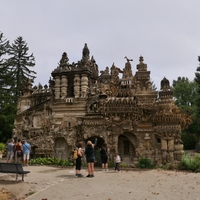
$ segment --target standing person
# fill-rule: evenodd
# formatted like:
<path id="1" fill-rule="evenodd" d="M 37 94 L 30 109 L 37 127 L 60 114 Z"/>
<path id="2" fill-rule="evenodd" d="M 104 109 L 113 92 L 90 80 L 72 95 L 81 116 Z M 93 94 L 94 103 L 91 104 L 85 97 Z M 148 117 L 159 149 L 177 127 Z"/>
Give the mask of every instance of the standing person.
<path id="1" fill-rule="evenodd" d="M 101 151 L 100 149 L 100 153 L 102 164 L 102 170 L 108 171 L 108 165 L 107 161 L 108 161 L 107 149 L 107 145 L 104 143 L 102 146 Z"/>
<path id="2" fill-rule="evenodd" d="M 21 160 L 23 155 L 23 150 L 22 146 L 21 139 L 18 139 L 18 140 L 15 146 L 15 161 L 16 163 L 20 163 Z"/>
<path id="3" fill-rule="evenodd" d="M 30 157 L 31 145 L 26 141 L 24 141 L 22 146 L 23 150 L 23 160 L 24 166 L 28 166 Z"/>
<path id="4" fill-rule="evenodd" d="M 12 162 L 12 160 L 14 157 L 14 141 L 12 138 L 9 143 L 7 145 L 7 161 L 5 162 L 9 163 L 7 162 Z"/>
<path id="5" fill-rule="evenodd" d="M 94 144 L 90 141 L 91 140 L 87 141 L 87 144 L 85 152 L 87 162 L 88 168 L 88 175 L 85 177 L 94 177 L 94 169 L 95 153 L 94 148 L 97 142 L 97 137 L 95 140 L 95 144 Z"/>
<path id="6" fill-rule="evenodd" d="M 83 155 L 82 144 L 80 141 L 77 146 L 78 150 L 77 154 L 78 156 L 76 160 L 76 176 L 79 177 L 83 177 L 82 173 L 81 175 L 82 160 Z"/>
<path id="7" fill-rule="evenodd" d="M 116 171 L 120 172 L 119 166 L 121 161 L 121 159 L 118 153 L 117 152 L 115 159 L 115 173 Z"/>

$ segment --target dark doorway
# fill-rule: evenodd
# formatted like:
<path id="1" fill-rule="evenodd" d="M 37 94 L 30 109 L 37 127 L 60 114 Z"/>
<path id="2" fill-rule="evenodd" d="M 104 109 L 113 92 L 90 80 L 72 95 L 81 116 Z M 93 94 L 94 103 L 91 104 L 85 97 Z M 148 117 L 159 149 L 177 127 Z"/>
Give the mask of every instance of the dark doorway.
<path id="1" fill-rule="evenodd" d="M 95 142 L 95 138 L 97 138 L 97 143 L 95 147 L 95 166 L 101 166 L 100 150 L 101 149 L 103 144 L 105 143 L 104 139 L 100 137 L 93 136 L 89 138 L 85 141 L 85 145 L 87 145 L 87 141 L 91 140 L 90 141 L 94 144 Z"/>
<path id="2" fill-rule="evenodd" d="M 93 136 L 89 138 L 88 138 L 85 143 L 85 145 L 87 145 L 87 141 L 91 140 L 90 141 L 94 144 L 95 142 L 95 138 L 97 138 L 97 143 L 95 147 L 95 150 L 97 150 L 101 148 L 102 148 L 102 146 L 104 143 L 104 139 L 100 137 Z"/>

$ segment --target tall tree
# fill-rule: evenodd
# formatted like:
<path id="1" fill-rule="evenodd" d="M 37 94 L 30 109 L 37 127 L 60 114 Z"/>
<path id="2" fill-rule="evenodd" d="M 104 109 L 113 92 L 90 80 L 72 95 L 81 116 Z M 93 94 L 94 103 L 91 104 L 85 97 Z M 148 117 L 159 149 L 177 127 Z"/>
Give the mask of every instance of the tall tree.
<path id="1" fill-rule="evenodd" d="M 190 124 L 188 128 L 182 132 L 182 139 L 184 143 L 184 148 L 187 149 L 194 149 L 196 144 L 196 138 L 195 140 L 196 132 L 196 125 L 197 127 L 196 121 L 196 117 L 195 113 L 196 107 L 197 89 L 197 85 L 195 81 L 188 81 L 190 80 L 186 77 L 178 77 L 177 80 L 173 80 L 172 89 L 175 99 L 175 103 L 181 110 L 186 116 L 190 116 L 192 119 L 193 124 Z"/>
<path id="2" fill-rule="evenodd" d="M 195 81 L 197 84 L 197 95 L 198 93 L 196 100 L 196 119 L 197 125 L 196 132 L 198 140 L 197 145 L 199 148 L 200 146 L 200 119 L 199 121 L 200 117 L 200 56 L 198 56 L 199 65 L 196 70 L 195 77 Z"/>
<path id="3" fill-rule="evenodd" d="M 8 50 L 9 45 L 9 41 L 8 40 L 4 38 L 3 33 L 0 32 L 0 107 L 2 102 L 3 104 L 4 100 L 3 98 L 6 92 L 6 87 L 7 83 L 6 74 L 7 71 L 6 70 L 5 59 L 6 61 L 5 56 Z"/>
<path id="4" fill-rule="evenodd" d="M 176 102 L 175 102 L 177 106 L 179 106 L 183 111 L 186 109 L 191 108 L 196 105 L 194 104 L 196 103 L 195 101 L 197 94 L 196 89 L 197 91 L 197 85 L 195 81 L 188 81 L 190 80 L 186 77 L 178 77 L 177 80 L 173 80 L 173 85 L 172 83 L 173 89 L 172 87 L 173 92 Z"/>
<path id="5" fill-rule="evenodd" d="M 9 41 L 6 41 L 8 40 L 4 38 L 3 33 L 0 32 L 0 66 L 2 67 L 4 60 L 5 59 L 1 57 L 6 54 L 8 49 Z"/>
<path id="6" fill-rule="evenodd" d="M 27 44 L 26 41 L 25 42 L 21 36 L 14 41 L 14 43 L 9 46 L 9 49 L 8 54 L 9 58 L 7 61 L 8 70 L 10 74 L 10 76 L 14 82 L 11 88 L 11 91 L 12 89 L 14 95 L 18 98 L 18 96 L 19 96 L 24 84 L 26 83 L 28 78 L 34 80 L 36 72 L 30 69 L 30 67 L 34 67 L 35 65 L 35 59 L 33 55 L 34 54 L 28 55 L 28 51 L 29 49 Z M 17 99 L 15 99 L 15 102 L 17 102 Z"/>
<path id="7" fill-rule="evenodd" d="M 10 139 L 12 132 L 14 120 L 14 115 L 16 108 L 16 106 L 13 106 L 12 102 L 12 98 L 10 94 L 10 89 L 9 91 L 11 81 L 9 77 L 6 62 L 6 58 L 9 47 L 9 42 L 6 38 L 5 40 L 3 33 L 0 33 L 0 141 L 2 142 L 6 142 L 9 137 Z"/>
<path id="8" fill-rule="evenodd" d="M 20 94 L 24 84 L 27 80 L 27 78 L 34 79 L 36 73 L 28 68 L 35 66 L 35 59 L 33 55 L 34 54 L 28 55 L 28 51 L 29 49 L 26 43 L 22 37 L 18 37 L 11 46 L 6 40 L 1 40 L 0 47 L 0 55 L 6 54 L 6 59 L 1 59 L 0 66 L 0 107 L 0 141 L 4 141 L 4 142 L 12 136 L 12 133 L 14 121 L 14 117 L 16 113 L 17 103 L 18 98 Z M 2 34 L 1 37 L 2 39 Z"/>

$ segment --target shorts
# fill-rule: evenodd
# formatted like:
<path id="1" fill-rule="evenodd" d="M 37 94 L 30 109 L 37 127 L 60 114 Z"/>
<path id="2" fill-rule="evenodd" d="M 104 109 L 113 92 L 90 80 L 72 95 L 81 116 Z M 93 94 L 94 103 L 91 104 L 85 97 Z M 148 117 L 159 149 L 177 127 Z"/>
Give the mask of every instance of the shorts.
<path id="1" fill-rule="evenodd" d="M 14 152 L 7 152 L 7 158 L 8 160 L 12 160 L 14 156 Z"/>
<path id="2" fill-rule="evenodd" d="M 106 156 L 102 156 L 101 159 L 102 163 L 105 164 L 107 163 L 108 157 Z"/>
<path id="3" fill-rule="evenodd" d="M 24 153 L 23 156 L 24 161 L 25 160 L 29 160 L 30 156 L 30 154 L 28 153 Z"/>
<path id="4" fill-rule="evenodd" d="M 93 158 L 88 158 L 87 161 L 87 163 L 94 163 L 95 159 Z"/>

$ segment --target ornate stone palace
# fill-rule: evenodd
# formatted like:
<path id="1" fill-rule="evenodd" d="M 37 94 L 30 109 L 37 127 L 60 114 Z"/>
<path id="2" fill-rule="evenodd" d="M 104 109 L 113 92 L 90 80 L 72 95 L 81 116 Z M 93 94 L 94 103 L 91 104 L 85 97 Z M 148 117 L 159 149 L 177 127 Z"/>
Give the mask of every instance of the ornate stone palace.
<path id="1" fill-rule="evenodd" d="M 29 80 L 22 90 L 22 94 L 19 98 L 17 112 L 14 124 L 13 137 L 28 140 L 32 146 L 34 157 L 45 156 L 49 156 L 64 159 L 71 159 L 73 150 L 77 142 L 81 141 L 85 145 L 88 139 L 94 142 L 94 138 L 98 138 L 97 149 L 101 147 L 104 142 L 108 145 L 109 155 L 109 159 L 112 160 L 116 152 L 120 154 L 124 163 L 135 164 L 139 158 L 144 157 L 151 159 L 154 163 L 158 164 L 170 162 L 171 163 L 180 160 L 183 152 L 183 145 L 181 139 L 181 130 L 187 127 L 190 122 L 180 111 L 174 103 L 172 90 L 171 92 L 169 82 L 165 77 L 161 82 L 161 87 L 160 91 L 153 91 L 150 78 L 150 74 L 142 56 L 139 59 L 139 64 L 137 64 L 135 74 L 133 75 L 131 63 L 132 60 L 125 57 L 126 61 L 124 68 L 122 70 L 114 64 L 99 73 L 98 66 L 93 56 L 90 59 L 90 52 L 86 43 L 82 52 L 82 59 L 76 63 L 69 63 L 67 53 L 63 53 L 59 66 L 52 71 L 49 85 L 41 85 L 32 87 L 32 82 Z"/>

